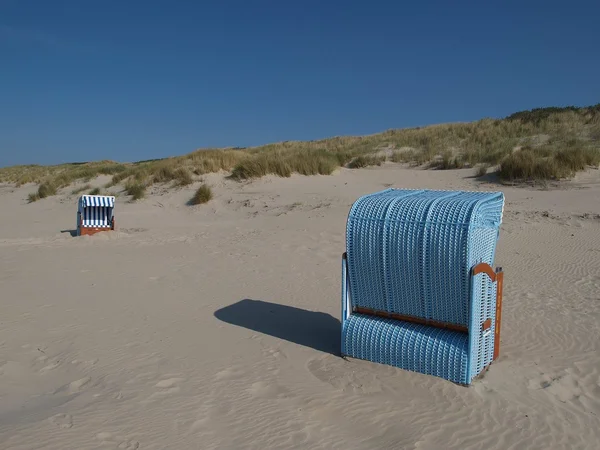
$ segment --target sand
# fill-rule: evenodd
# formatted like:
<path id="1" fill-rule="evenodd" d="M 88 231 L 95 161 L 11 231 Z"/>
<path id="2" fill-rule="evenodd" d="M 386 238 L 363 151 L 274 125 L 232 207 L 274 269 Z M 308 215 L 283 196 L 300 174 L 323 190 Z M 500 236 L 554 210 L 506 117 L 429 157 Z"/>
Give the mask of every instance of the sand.
<path id="1" fill-rule="evenodd" d="M 137 204 L 118 197 L 116 212 L 118 231 L 77 238 L 71 236 L 76 216 L 76 197 L 64 194 L 27 205 L 26 198 L 35 186 L 0 186 L 0 449 L 347 449 L 600 449 L 600 171 L 583 172 L 575 181 L 547 190 L 506 186 L 474 179 L 472 170 L 423 171 L 387 164 L 378 168 L 340 171 L 331 176 L 270 178 L 240 184 L 217 174 L 207 176 L 216 198 L 206 205 L 191 207 L 185 204 L 197 186 L 169 191 L 160 187 Z M 345 221 L 351 204 L 358 196 L 387 187 L 502 190 L 507 200 L 496 261 L 505 271 L 501 357 L 482 378 L 467 389 L 441 379 L 359 360 L 340 358 L 340 258 L 345 246 Z"/>

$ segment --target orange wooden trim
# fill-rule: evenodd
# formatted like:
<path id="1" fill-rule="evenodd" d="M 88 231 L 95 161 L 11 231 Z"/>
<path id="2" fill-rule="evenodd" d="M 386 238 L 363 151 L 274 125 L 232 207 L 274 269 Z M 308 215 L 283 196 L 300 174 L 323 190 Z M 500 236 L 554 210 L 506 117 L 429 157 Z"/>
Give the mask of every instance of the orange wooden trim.
<path id="1" fill-rule="evenodd" d="M 492 322 L 493 321 L 489 318 L 485 320 L 482 325 L 482 331 L 484 331 L 490 328 L 491 328 Z"/>
<path id="2" fill-rule="evenodd" d="M 496 274 L 493 269 L 489 264 L 485 263 L 480 263 L 473 267 L 473 273 L 472 271 L 473 276 L 474 276 L 480 273 L 484 273 L 486 274 L 491 278 L 492 282 L 496 282 Z"/>
<path id="3" fill-rule="evenodd" d="M 494 347 L 493 360 L 497 359 L 499 355 L 500 345 L 500 337 L 502 314 L 502 307 L 503 285 L 504 274 L 501 268 L 496 272 L 497 286 L 496 311 L 496 317 L 494 343 Z"/>
<path id="4" fill-rule="evenodd" d="M 433 327 L 449 329 L 462 332 L 468 332 L 468 328 L 464 326 L 460 325 L 441 322 L 410 316 L 400 314 L 381 311 L 360 307 L 356 307 L 353 311 L 357 313 L 388 318 L 414 323 L 428 325 Z"/>
<path id="5" fill-rule="evenodd" d="M 112 229 L 111 228 L 91 227 L 80 227 L 80 236 L 97 234 L 95 233 L 106 231 L 112 231 Z"/>

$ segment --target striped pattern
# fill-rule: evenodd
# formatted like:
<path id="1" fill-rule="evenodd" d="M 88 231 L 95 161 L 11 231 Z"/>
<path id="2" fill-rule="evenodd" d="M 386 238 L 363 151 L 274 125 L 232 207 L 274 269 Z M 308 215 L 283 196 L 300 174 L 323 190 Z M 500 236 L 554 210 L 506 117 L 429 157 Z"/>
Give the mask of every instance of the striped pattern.
<path id="1" fill-rule="evenodd" d="M 466 383 L 492 361 L 493 353 L 493 334 L 479 332 L 482 321 L 488 318 L 495 320 L 495 285 L 484 274 L 471 279 L 471 268 L 482 261 L 492 266 L 504 208 L 504 195 L 498 192 L 481 192 L 387 189 L 360 198 L 353 204 L 348 217 L 346 234 L 347 256 L 347 287 L 351 308 L 361 307 L 466 327 L 471 331 L 464 339 L 469 365 L 460 368 L 461 382 Z M 369 326 L 381 327 L 382 319 L 363 316 L 361 332 L 354 326 L 343 326 L 343 341 L 349 356 L 370 355 L 367 359 L 413 370 L 416 365 L 406 365 L 402 355 L 394 359 L 381 359 L 372 348 Z M 433 369 L 432 362 L 419 366 L 426 374 L 449 373 L 442 365 L 447 363 L 441 346 L 435 352 L 441 366 Z M 430 348 L 425 345 L 422 356 L 428 361 Z M 393 320 L 385 326 L 404 326 Z M 386 337 L 376 345 L 389 345 Z M 353 313 L 348 320 L 353 321 Z"/>
<path id="2" fill-rule="evenodd" d="M 87 195 L 80 196 L 80 204 L 84 207 L 88 207 L 92 206 L 97 207 L 108 207 L 113 208 L 114 206 L 115 196 Z"/>
<path id="3" fill-rule="evenodd" d="M 82 212 L 81 222 L 81 226 L 86 227 L 110 227 L 112 219 L 112 213 L 111 208 L 107 207 L 97 206 L 93 206 L 84 208 Z"/>
<path id="4" fill-rule="evenodd" d="M 80 221 L 77 226 L 86 227 L 110 228 L 112 224 L 115 197 L 111 196 L 101 196 L 85 195 L 80 197 L 79 202 L 78 215 Z"/>

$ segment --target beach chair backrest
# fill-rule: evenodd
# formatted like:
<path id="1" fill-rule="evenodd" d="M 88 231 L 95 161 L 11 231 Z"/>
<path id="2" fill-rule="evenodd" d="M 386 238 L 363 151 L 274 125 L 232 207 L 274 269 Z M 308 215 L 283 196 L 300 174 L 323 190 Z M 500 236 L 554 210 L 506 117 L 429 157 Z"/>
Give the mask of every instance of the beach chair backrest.
<path id="1" fill-rule="evenodd" d="M 472 289 L 476 289 L 480 299 L 493 297 L 494 284 L 484 277 L 478 277 L 478 287 L 471 284 L 471 271 L 476 264 L 483 262 L 492 265 L 504 206 L 504 195 L 500 192 L 485 192 L 387 189 L 359 198 L 352 206 L 347 220 L 346 242 L 350 297 L 352 306 L 468 328 L 478 310 L 486 310 L 485 300 L 476 300 L 482 304 L 472 305 Z"/>

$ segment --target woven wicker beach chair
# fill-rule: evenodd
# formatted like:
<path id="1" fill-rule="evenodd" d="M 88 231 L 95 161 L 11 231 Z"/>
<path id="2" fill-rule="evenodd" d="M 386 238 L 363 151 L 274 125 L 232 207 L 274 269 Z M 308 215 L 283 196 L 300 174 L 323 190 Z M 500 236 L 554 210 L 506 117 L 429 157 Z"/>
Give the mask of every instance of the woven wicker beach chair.
<path id="1" fill-rule="evenodd" d="M 436 376 L 467 386 L 499 356 L 503 271 L 492 269 L 504 206 L 504 195 L 499 192 L 479 192 L 387 189 L 359 198 L 352 206 L 347 220 L 346 247 L 342 260 L 342 355 L 395 366 L 407 370 Z"/>
<path id="2" fill-rule="evenodd" d="M 115 196 L 87 195 L 83 195 L 78 199 L 77 224 L 77 236 L 90 235 L 102 231 L 115 230 L 115 217 L 114 212 Z"/>

